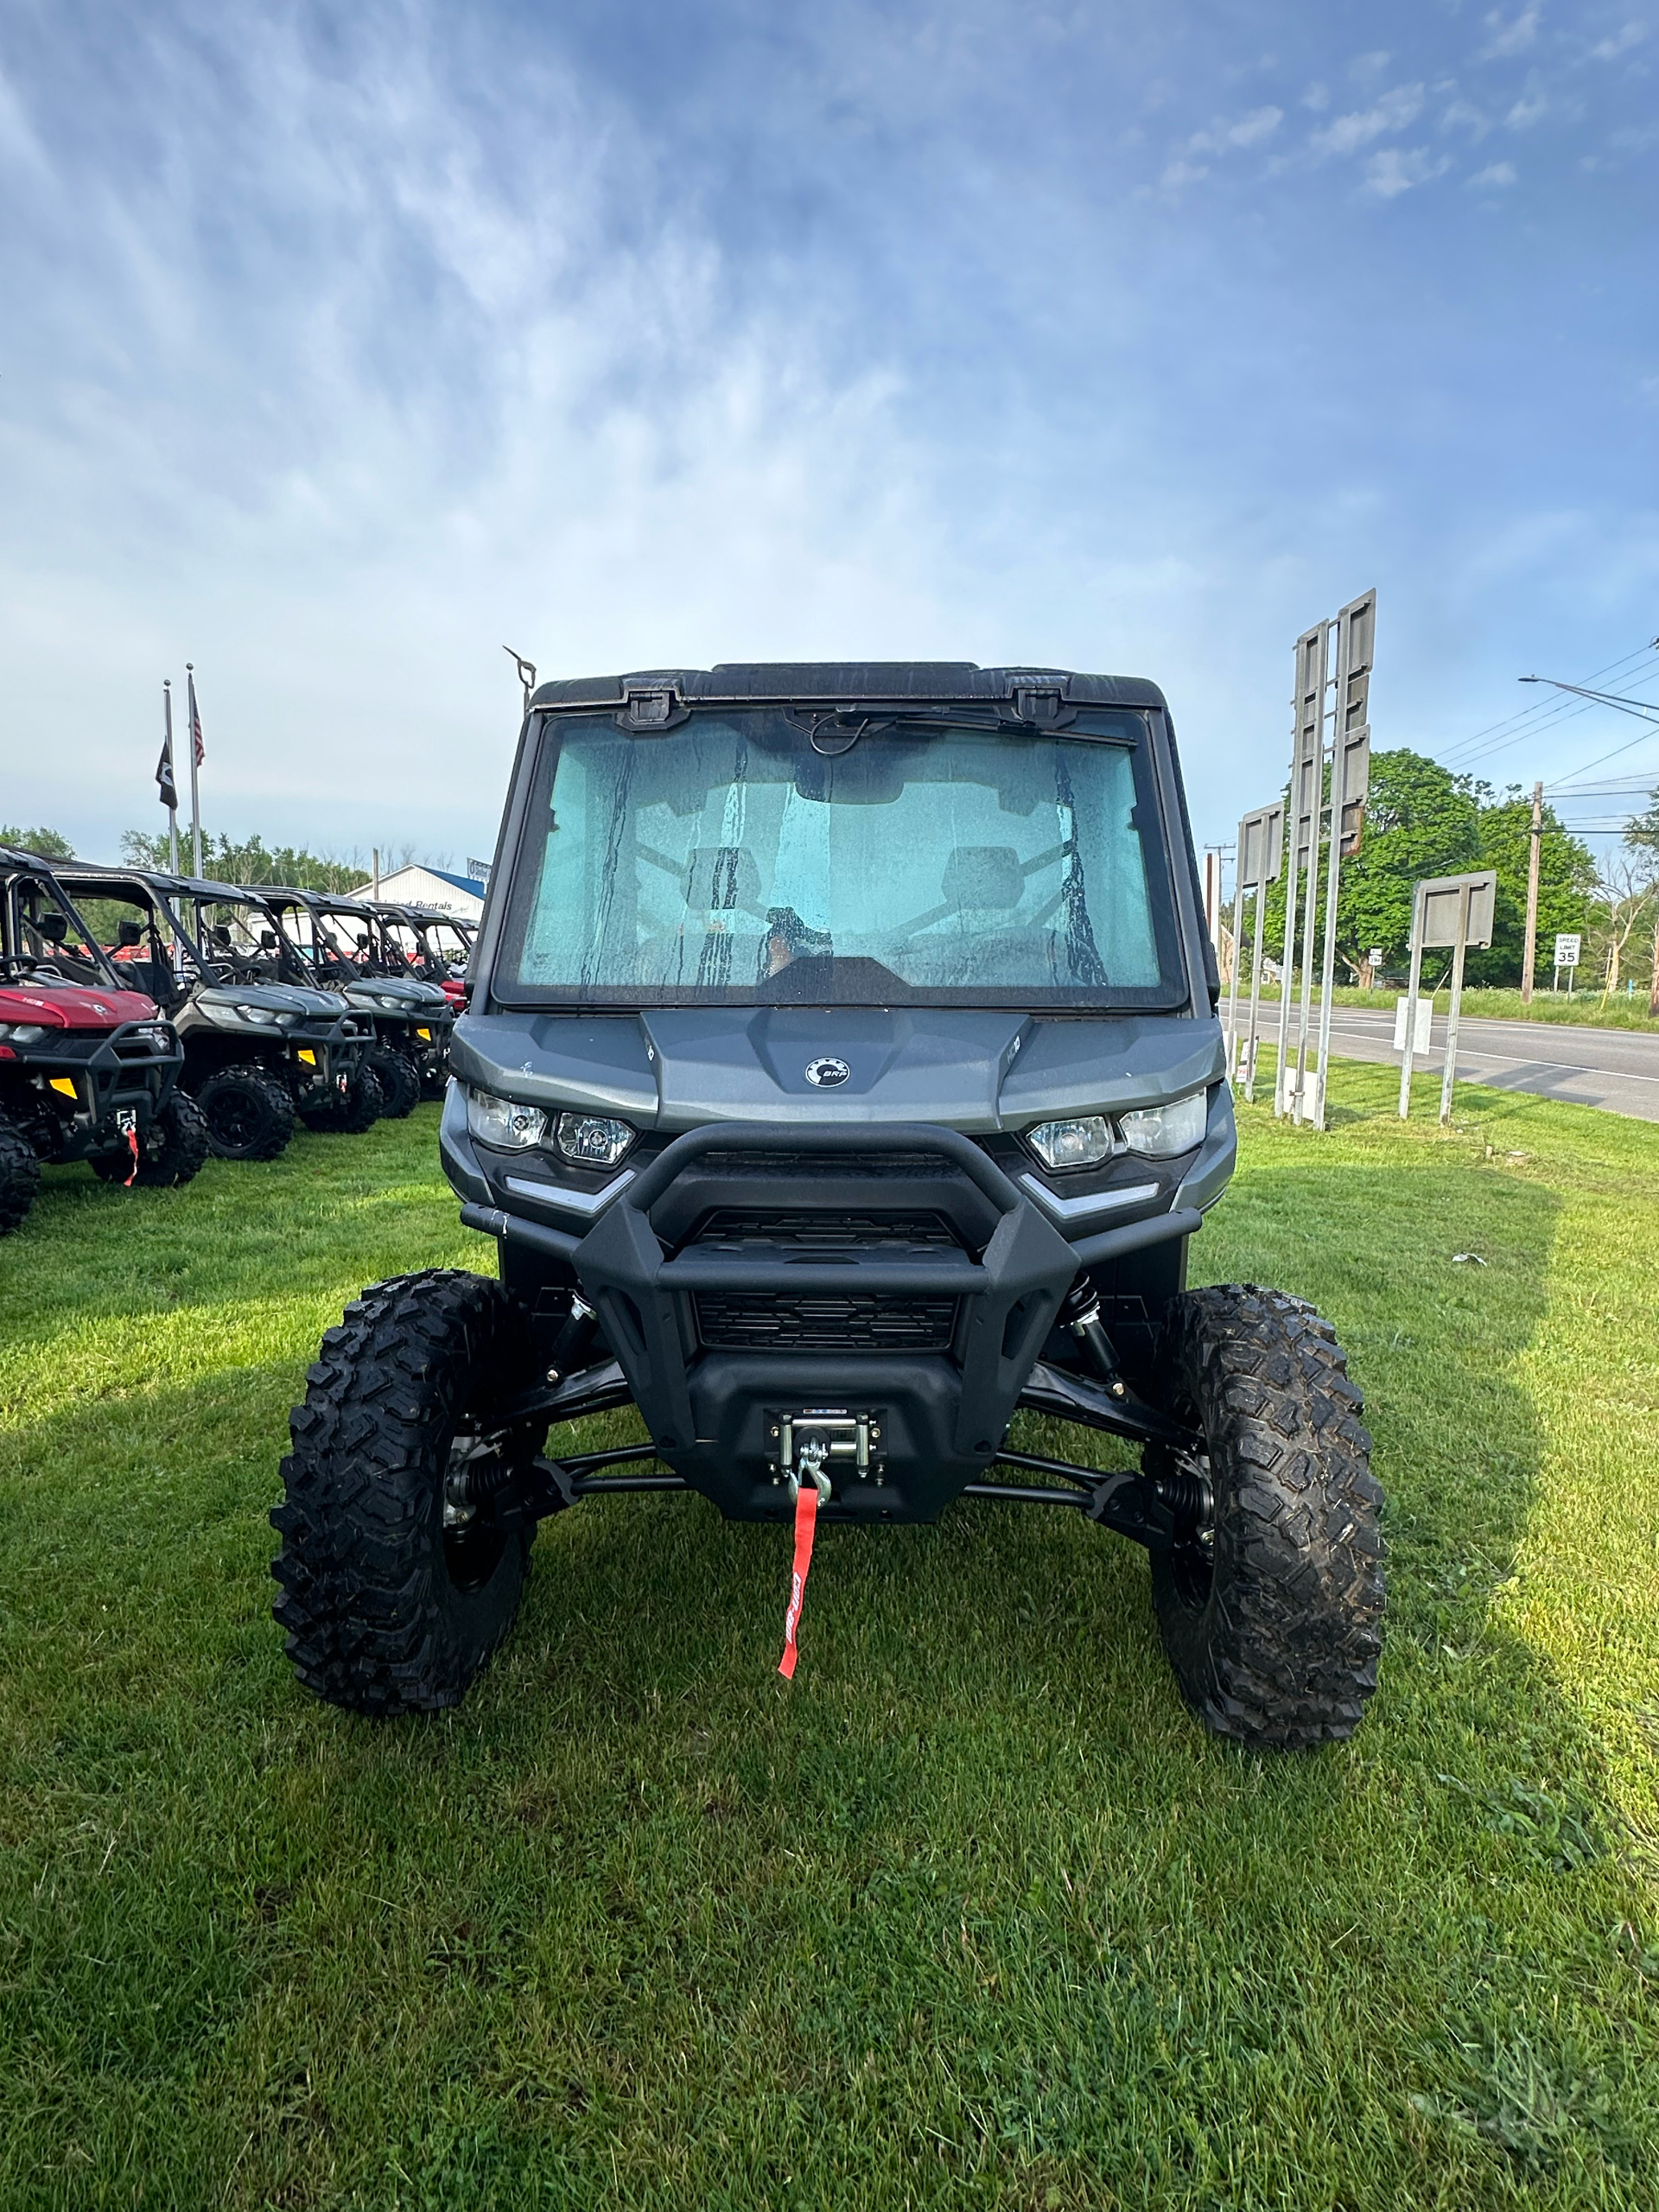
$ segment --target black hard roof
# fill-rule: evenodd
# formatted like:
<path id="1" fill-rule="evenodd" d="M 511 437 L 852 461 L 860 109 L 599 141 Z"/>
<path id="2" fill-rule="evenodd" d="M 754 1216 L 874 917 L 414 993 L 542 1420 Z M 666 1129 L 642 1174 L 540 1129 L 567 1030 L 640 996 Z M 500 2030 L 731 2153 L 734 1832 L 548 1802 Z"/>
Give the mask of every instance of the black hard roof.
<path id="1" fill-rule="evenodd" d="M 202 879 L 128 863 L 103 864 L 79 860 L 55 864 L 55 869 L 68 883 L 89 879 L 138 881 L 168 896 L 188 895 L 209 899 L 219 902 L 262 899 L 268 887 L 258 885 L 236 887 L 213 879 Z"/>
<path id="2" fill-rule="evenodd" d="M 530 702 L 533 709 L 620 705 L 630 691 L 671 688 L 685 702 L 725 702 L 778 701 L 885 704 L 907 701 L 955 702 L 1012 701 L 1019 690 L 1058 691 L 1069 704 L 1166 709 L 1160 687 L 1144 679 L 1027 666 L 983 668 L 971 662 L 904 662 L 721 663 L 709 669 L 675 668 L 630 672 L 625 675 L 557 679 L 539 684 Z"/>

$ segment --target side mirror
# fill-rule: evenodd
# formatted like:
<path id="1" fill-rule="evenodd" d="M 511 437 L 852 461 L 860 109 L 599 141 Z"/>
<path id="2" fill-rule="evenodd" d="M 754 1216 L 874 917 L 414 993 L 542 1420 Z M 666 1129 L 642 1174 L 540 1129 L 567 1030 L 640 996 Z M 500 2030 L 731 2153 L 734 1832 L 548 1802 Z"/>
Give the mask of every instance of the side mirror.
<path id="1" fill-rule="evenodd" d="M 53 911 L 40 916 L 34 925 L 41 937 L 53 944 L 60 944 L 66 941 L 68 932 L 68 923 L 66 916 L 60 912 Z"/>
<path id="2" fill-rule="evenodd" d="M 262 949 L 267 951 L 274 951 L 277 949 L 278 940 L 275 931 L 268 929 L 261 931 L 259 940 Z"/>
<path id="3" fill-rule="evenodd" d="M 127 918 L 120 921 L 118 925 L 117 942 L 119 949 L 131 949 L 142 944 L 143 935 L 142 925 L 136 919 Z"/>

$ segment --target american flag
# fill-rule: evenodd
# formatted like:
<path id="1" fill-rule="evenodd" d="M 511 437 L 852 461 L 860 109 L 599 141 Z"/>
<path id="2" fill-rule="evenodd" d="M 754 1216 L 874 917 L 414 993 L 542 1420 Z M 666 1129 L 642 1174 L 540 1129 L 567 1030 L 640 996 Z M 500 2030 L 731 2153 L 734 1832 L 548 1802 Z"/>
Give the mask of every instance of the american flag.
<path id="1" fill-rule="evenodd" d="M 195 764 L 199 768 L 205 758 L 205 753 L 200 715 L 194 684 L 194 672 L 188 677 L 188 695 L 189 726 Z"/>

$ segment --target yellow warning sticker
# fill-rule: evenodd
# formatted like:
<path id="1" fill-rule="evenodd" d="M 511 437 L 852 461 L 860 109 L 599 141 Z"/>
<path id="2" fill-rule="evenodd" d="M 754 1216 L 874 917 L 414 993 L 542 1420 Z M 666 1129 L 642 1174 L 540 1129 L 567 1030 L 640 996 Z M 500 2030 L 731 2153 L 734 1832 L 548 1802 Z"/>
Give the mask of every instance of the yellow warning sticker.
<path id="1" fill-rule="evenodd" d="M 78 1099 L 78 1093 L 73 1079 L 66 1077 L 50 1078 L 50 1087 L 54 1090 L 62 1094 L 73 1100 Z"/>
<path id="2" fill-rule="evenodd" d="M 317 1063 L 315 1050 L 302 1047 L 296 1050 L 296 1057 L 300 1061 L 308 1065 L 315 1066 Z"/>

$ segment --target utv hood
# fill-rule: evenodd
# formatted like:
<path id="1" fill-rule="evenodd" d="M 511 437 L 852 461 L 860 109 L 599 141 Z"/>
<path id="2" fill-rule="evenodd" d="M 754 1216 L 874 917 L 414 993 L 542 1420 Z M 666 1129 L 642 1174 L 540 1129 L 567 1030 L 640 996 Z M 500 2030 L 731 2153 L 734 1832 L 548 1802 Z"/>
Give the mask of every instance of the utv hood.
<path id="1" fill-rule="evenodd" d="M 297 1014 L 311 1020 L 335 1018 L 347 1011 L 346 1000 L 338 994 L 290 984 L 247 984 L 213 985 L 196 993 L 197 1002 L 202 1008 L 232 1010 L 243 1006 L 257 1007 L 276 1014 Z"/>
<path id="2" fill-rule="evenodd" d="M 89 987 L 41 984 L 21 988 L 0 988 L 0 1023 L 32 1024 L 57 1030 L 111 1031 L 125 1024 L 158 1020 L 158 1009 L 149 997 L 126 989 L 105 991 Z"/>
<path id="3" fill-rule="evenodd" d="M 450 1065 L 465 1082 L 529 1103 L 616 1112 L 640 1128 L 675 1133 L 711 1121 L 929 1122 L 978 1136 L 1071 1113 L 1124 1110 L 1156 1103 L 1222 1079 L 1225 1058 L 1219 1022 L 1150 1014 L 1045 1020 L 1016 1012 L 773 1007 L 750 1009 L 664 1009 L 622 1016 L 465 1013 L 457 1022 Z"/>

